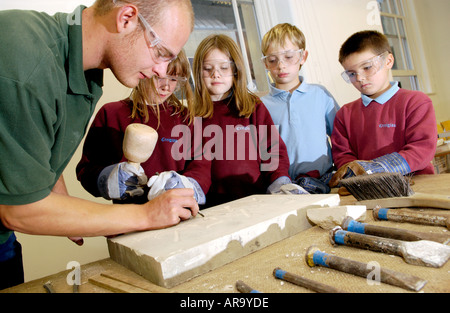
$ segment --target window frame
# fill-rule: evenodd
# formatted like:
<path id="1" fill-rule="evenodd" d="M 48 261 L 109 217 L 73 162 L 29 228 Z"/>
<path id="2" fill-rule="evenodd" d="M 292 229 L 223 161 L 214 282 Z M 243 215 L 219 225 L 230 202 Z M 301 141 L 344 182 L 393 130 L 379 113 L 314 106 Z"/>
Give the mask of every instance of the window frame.
<path id="1" fill-rule="evenodd" d="M 247 78 L 248 84 L 247 86 L 249 90 L 254 92 L 259 95 L 266 94 L 268 91 L 267 81 L 265 69 L 260 61 L 261 54 L 260 50 L 261 34 L 257 5 L 255 0 L 229 0 L 227 1 L 223 1 L 223 5 L 229 5 L 233 11 L 236 41 L 243 57 L 245 69 L 245 74 Z M 255 18 L 252 22 L 256 28 L 256 29 L 249 30 L 248 19 L 252 14 Z M 251 6 L 252 13 L 240 6 L 244 4 Z M 257 44 L 258 49 L 255 51 L 255 42 L 256 36 L 258 41 Z M 216 33 L 222 33 L 221 30 L 217 30 Z M 194 10 L 195 12 L 195 4 L 193 1 Z M 261 78 L 264 73 L 265 78 Z M 196 30 L 194 27 L 194 33 Z M 210 1 L 214 3 L 215 1 Z"/>
<path id="2" fill-rule="evenodd" d="M 415 77 L 416 89 L 424 92 L 428 94 L 434 93 L 432 80 L 428 70 L 423 42 L 421 38 L 420 31 L 417 21 L 417 16 L 414 5 L 410 0 L 394 0 L 400 7 L 400 14 L 389 13 L 382 11 L 381 2 L 384 0 L 378 0 L 379 4 L 380 18 L 383 16 L 397 19 L 401 19 L 403 23 L 406 41 L 408 45 L 411 61 L 413 65 L 413 69 L 409 70 L 407 69 L 402 69 L 398 70 L 392 69 L 392 76 L 397 77 L 408 78 Z M 396 23 L 397 34 L 399 34 L 398 22 Z M 402 48 L 402 55 L 404 52 Z"/>

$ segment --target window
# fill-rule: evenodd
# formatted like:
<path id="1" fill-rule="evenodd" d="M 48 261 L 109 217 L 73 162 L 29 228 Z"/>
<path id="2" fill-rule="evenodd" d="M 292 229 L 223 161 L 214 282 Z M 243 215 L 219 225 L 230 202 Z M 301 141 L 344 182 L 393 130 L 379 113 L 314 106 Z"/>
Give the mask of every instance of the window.
<path id="1" fill-rule="evenodd" d="M 189 59 L 193 59 L 198 44 L 206 37 L 211 34 L 225 34 L 233 38 L 240 48 L 246 63 L 247 80 L 249 81 L 249 89 L 256 92 L 268 92 L 267 77 L 264 67 L 260 60 L 261 56 L 260 42 L 260 33 L 257 24 L 257 20 L 253 0 L 237 0 L 225 1 L 203 0 L 192 0 L 192 4 L 195 12 L 195 26 L 188 42 L 184 48 Z"/>
<path id="2" fill-rule="evenodd" d="M 412 58 L 410 44 L 406 27 L 406 19 L 405 12 L 402 0 L 378 0 L 380 4 L 380 12 L 383 30 L 389 41 L 395 58 L 395 63 L 392 70 L 394 80 L 399 81 L 402 88 L 413 90 L 419 90 L 419 83 L 417 71 Z"/>

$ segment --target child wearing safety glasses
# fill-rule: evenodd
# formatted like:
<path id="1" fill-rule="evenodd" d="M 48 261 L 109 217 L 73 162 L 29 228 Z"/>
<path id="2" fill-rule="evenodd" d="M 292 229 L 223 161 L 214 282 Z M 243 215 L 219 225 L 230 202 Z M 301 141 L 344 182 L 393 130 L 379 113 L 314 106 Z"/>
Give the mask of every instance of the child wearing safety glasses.
<path id="1" fill-rule="evenodd" d="M 341 47 L 339 55 L 339 60 L 345 70 L 342 74 L 345 81 L 354 85 L 357 90 L 361 92 L 361 98 L 343 106 L 336 116 L 332 138 L 332 147 L 333 157 L 338 170 L 330 182 L 330 187 L 338 186 L 340 180 L 351 176 L 384 172 L 398 172 L 404 175 L 411 173 L 422 174 L 434 174 L 434 168 L 431 161 L 435 153 L 437 141 L 437 132 L 435 112 L 430 98 L 421 92 L 401 89 L 397 82 L 390 82 L 390 71 L 394 64 L 394 57 L 388 40 L 386 36 L 376 31 L 361 31 L 350 36 Z"/>
<path id="2" fill-rule="evenodd" d="M 301 186 L 310 193 L 330 193 L 328 184 L 332 175 L 333 163 L 330 144 L 328 139 L 332 132 L 334 119 L 339 107 L 331 94 L 321 85 L 307 83 L 299 73 L 307 58 L 306 43 L 305 36 L 297 27 L 287 23 L 275 25 L 263 38 L 261 48 L 264 56 L 262 60 L 272 81 L 269 94 L 263 97 L 262 100 L 271 114 L 274 124 L 279 126 L 280 135 L 286 144 L 290 162 L 289 173 L 296 183 Z"/>
<path id="3" fill-rule="evenodd" d="M 211 185 L 206 195 L 206 207 L 216 205 L 254 194 L 279 193 L 307 193 L 298 186 L 292 184 L 288 173 L 289 161 L 285 146 L 266 108 L 259 98 L 248 90 L 242 55 L 236 43 L 229 37 L 225 35 L 210 35 L 201 42 L 194 56 L 193 69 L 195 84 L 195 115 L 194 128 L 198 127 L 202 129 L 201 147 L 196 149 L 198 153 L 185 173 L 202 170 L 202 179 Z"/>
<path id="4" fill-rule="evenodd" d="M 172 189 L 176 184 L 178 188 L 194 188 L 196 201 L 204 204 L 204 193 L 194 178 L 187 178 L 180 174 L 185 168 L 187 160 L 172 154 L 173 146 L 183 139 L 172 135 L 172 129 L 183 123 L 192 130 L 192 117 L 191 113 L 193 93 L 188 81 L 190 74 L 190 64 L 183 50 L 177 58 L 169 63 L 166 77 L 154 77 L 140 81 L 139 85 L 133 89 L 129 98 L 116 102 L 108 103 L 101 107 L 92 124 L 85 140 L 82 157 L 76 169 L 78 179 L 88 192 L 97 197 L 101 196 L 116 203 L 141 203 L 149 201 L 147 181 L 149 177 L 156 187 L 152 189 L 154 195 L 164 189 Z M 122 145 L 126 127 L 132 123 L 143 123 L 158 131 L 158 141 L 150 158 L 137 169 L 127 163 L 123 154 Z M 176 97 L 175 92 L 186 101 L 186 106 Z"/>

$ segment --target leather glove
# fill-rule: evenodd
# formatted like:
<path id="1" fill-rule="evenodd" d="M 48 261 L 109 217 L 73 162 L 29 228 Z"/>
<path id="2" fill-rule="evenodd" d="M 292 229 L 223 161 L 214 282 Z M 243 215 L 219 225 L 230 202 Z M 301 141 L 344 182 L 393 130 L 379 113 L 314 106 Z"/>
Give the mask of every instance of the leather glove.
<path id="1" fill-rule="evenodd" d="M 298 185 L 292 183 L 289 177 L 285 176 L 277 178 L 268 188 L 267 191 L 268 194 L 309 194 L 308 192 Z"/>
<path id="2" fill-rule="evenodd" d="M 151 200 L 164 192 L 168 190 L 174 189 L 185 188 L 190 188 L 194 190 L 194 197 L 198 204 L 205 204 L 206 200 L 205 194 L 200 186 L 196 180 L 192 178 L 181 175 L 174 171 L 167 171 L 160 174 L 152 176 L 148 181 L 148 185 L 150 189 L 148 196 L 148 199 Z"/>
<path id="3" fill-rule="evenodd" d="M 123 200 L 130 197 L 141 196 L 145 193 L 143 188 L 147 183 L 148 179 L 141 165 L 138 169 L 127 162 L 122 162 L 107 167 L 101 172 L 98 178 L 97 185 L 101 195 L 108 200 Z"/>
<path id="4" fill-rule="evenodd" d="M 353 161 L 344 165 L 338 169 L 331 179 L 329 185 L 332 188 L 338 186 L 340 180 L 354 176 L 367 174 L 363 166 L 361 166 L 360 162 L 365 162 L 363 161 Z"/>
<path id="5" fill-rule="evenodd" d="M 409 165 L 405 159 L 398 153 L 394 152 L 374 159 L 370 161 L 364 161 L 358 160 L 350 162 L 339 168 L 337 172 L 333 176 L 329 184 L 331 188 L 338 185 L 340 180 L 354 176 L 378 173 L 391 172 L 397 172 L 405 175 L 411 172 Z"/>
<path id="6" fill-rule="evenodd" d="M 311 194 L 325 194 L 330 193 L 331 190 L 329 186 L 326 182 L 326 180 L 319 179 L 311 177 L 300 177 L 296 182 L 298 185 Z"/>

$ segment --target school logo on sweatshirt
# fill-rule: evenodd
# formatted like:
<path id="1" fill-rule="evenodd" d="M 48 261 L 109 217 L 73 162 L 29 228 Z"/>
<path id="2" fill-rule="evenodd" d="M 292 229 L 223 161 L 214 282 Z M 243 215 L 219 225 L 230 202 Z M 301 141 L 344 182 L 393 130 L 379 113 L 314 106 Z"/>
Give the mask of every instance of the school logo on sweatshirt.
<path id="1" fill-rule="evenodd" d="M 389 123 L 387 124 L 379 124 L 379 128 L 396 128 L 396 124 Z"/>
<path id="2" fill-rule="evenodd" d="M 169 138 L 163 137 L 162 139 L 161 137 L 161 142 L 166 143 L 164 142 L 171 143 L 175 143 L 179 140 L 173 138 Z"/>

